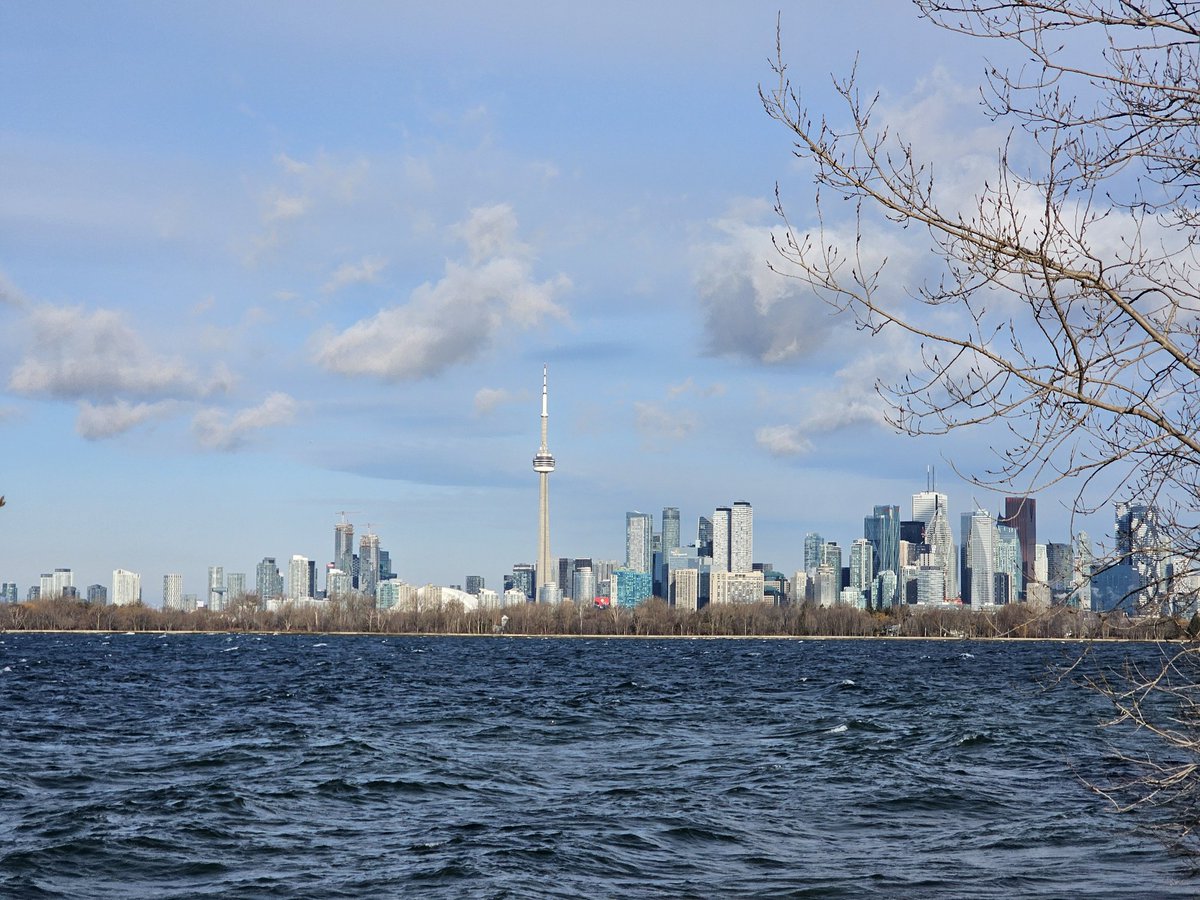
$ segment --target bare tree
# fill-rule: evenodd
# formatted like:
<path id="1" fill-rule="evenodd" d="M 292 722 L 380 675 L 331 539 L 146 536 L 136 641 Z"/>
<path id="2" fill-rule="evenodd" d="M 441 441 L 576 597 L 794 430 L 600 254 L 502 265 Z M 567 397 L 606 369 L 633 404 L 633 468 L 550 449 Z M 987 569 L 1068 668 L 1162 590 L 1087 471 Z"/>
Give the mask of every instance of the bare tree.
<path id="1" fill-rule="evenodd" d="M 1076 514 L 1089 514 L 1120 498 L 1156 507 L 1159 550 L 1173 552 L 1176 570 L 1142 593 L 1193 604 L 1200 504 L 1200 70 L 1200 2 L 1189 0 L 913 0 L 931 25 L 990 43 L 1001 62 L 986 64 L 980 83 L 981 115 L 998 132 L 994 166 L 966 196 L 948 186 L 945 167 L 890 125 L 879 95 L 863 91 L 855 70 L 834 84 L 840 108 L 836 115 L 814 114 L 791 79 L 778 45 L 772 84 L 759 90 L 766 112 L 786 129 L 817 190 L 810 219 L 790 218 L 777 187 L 777 207 L 785 225 L 776 269 L 807 284 L 869 332 L 895 330 L 913 344 L 916 366 L 881 388 L 896 427 L 913 434 L 941 433 L 969 426 L 1007 427 L 994 466 L 973 475 L 979 483 L 1035 491 L 1064 480 L 1070 486 Z M 1093 679 L 1115 702 L 1120 716 L 1158 734 L 1173 765 L 1146 767 L 1136 785 L 1142 798 L 1170 796 L 1179 810 L 1200 800 L 1200 739 L 1192 707 L 1158 703 L 1164 693 L 1181 702 L 1197 682 L 1196 649 L 1187 646 L 1169 653 L 1156 673 L 1133 668 L 1114 680 Z M 905 282 L 875 250 L 880 234 L 933 254 L 934 274 Z M 848 201 L 849 221 L 827 215 L 831 199 Z"/>

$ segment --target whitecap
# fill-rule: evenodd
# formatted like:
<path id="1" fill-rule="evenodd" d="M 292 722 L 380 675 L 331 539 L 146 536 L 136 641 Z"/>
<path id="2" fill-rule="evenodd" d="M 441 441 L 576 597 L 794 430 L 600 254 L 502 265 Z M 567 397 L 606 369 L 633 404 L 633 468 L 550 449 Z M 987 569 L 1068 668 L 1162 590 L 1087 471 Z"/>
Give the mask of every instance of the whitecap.
<path id="1" fill-rule="evenodd" d="M 237 646 L 233 646 L 231 647 L 222 649 L 220 652 L 225 653 L 225 652 L 229 652 L 237 650 L 238 648 Z"/>
<path id="2" fill-rule="evenodd" d="M 848 730 L 848 724 L 841 724 L 828 730 L 827 733 L 832 734 L 843 733 Z"/>
<path id="3" fill-rule="evenodd" d="M 315 648 L 329 646 L 325 643 L 317 643 L 312 646 Z"/>
<path id="4" fill-rule="evenodd" d="M 959 655 L 959 659 L 973 659 L 974 655 L 968 652 L 964 652 Z"/>
<path id="5" fill-rule="evenodd" d="M 11 666 L 6 666 L 0 671 L 5 672 L 10 672 L 12 671 Z"/>
<path id="6" fill-rule="evenodd" d="M 851 679 L 844 679 L 841 683 L 842 686 L 856 686 L 856 683 Z"/>

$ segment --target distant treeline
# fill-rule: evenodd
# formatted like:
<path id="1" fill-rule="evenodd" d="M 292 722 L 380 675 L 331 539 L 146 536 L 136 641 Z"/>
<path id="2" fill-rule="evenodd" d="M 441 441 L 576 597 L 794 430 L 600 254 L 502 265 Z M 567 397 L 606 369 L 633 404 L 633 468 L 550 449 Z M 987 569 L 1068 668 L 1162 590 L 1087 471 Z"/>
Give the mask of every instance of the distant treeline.
<path id="1" fill-rule="evenodd" d="M 0 630 L 225 631 L 316 633 L 345 632 L 377 633 L 676 636 L 877 636 L 991 638 L 1119 638 L 1137 640 L 1169 640 L 1195 638 L 1200 631 L 1200 617 L 1188 622 L 1167 618 L 1133 620 L 1118 612 L 1103 615 L 1064 607 L 1041 609 L 1013 603 L 985 613 L 965 609 L 904 606 L 876 613 L 843 606 L 825 608 L 809 605 L 779 607 L 766 604 L 708 606 L 698 612 L 678 611 L 655 598 L 630 609 L 578 606 L 568 601 L 558 605 L 529 605 L 499 609 L 466 610 L 455 600 L 431 608 L 378 610 L 364 597 L 286 605 L 277 610 L 263 610 L 251 596 L 221 611 L 203 609 L 192 612 L 161 610 L 140 605 L 94 605 L 69 597 L 0 605 Z"/>

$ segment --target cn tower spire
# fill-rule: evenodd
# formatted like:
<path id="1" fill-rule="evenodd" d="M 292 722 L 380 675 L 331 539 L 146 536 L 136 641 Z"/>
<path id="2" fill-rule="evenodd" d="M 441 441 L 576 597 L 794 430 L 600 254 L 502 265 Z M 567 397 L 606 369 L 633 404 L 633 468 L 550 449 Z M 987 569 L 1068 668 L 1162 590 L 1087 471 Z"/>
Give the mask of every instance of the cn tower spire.
<path id="1" fill-rule="evenodd" d="M 555 469 L 555 461 L 548 448 L 548 366 L 544 365 L 540 427 L 541 437 L 539 449 L 533 460 L 533 467 L 539 478 L 539 514 L 538 553 L 536 566 L 535 599 L 543 585 L 555 583 L 557 579 L 550 553 L 548 486 L 548 475 Z"/>

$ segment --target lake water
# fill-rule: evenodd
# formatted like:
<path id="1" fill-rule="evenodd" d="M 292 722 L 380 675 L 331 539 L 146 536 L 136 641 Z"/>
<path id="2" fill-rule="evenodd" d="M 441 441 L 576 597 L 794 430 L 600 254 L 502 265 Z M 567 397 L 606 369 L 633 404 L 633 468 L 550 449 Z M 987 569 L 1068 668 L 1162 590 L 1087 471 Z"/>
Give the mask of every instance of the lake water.
<path id="1" fill-rule="evenodd" d="M 8 635 L 0 633 L 0 896 L 117 898 L 264 897 L 1079 897 L 1194 896 L 1200 883 L 1130 816 L 1113 813 L 1075 774 L 1104 779 L 1121 773 L 1096 722 L 1107 712 L 1102 699 L 1074 685 L 1044 691 L 1039 683 L 1075 649 L 1062 644 L 878 641 L 658 640 L 209 635 Z M 1102 648 L 1114 660 L 1132 648 Z"/>

